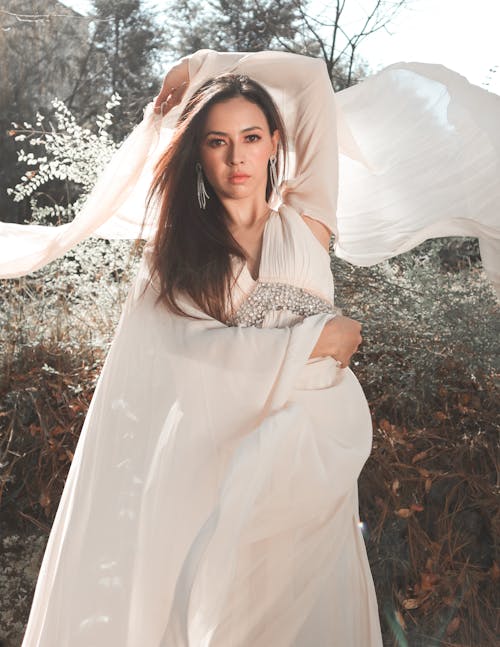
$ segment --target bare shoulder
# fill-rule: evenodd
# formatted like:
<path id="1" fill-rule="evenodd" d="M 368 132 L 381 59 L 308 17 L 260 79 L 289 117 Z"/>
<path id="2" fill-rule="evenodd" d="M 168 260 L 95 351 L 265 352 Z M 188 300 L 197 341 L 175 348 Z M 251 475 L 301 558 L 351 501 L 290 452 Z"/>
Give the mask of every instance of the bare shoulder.
<path id="1" fill-rule="evenodd" d="M 331 234 L 328 228 L 322 223 L 315 219 L 304 214 L 302 214 L 302 217 L 305 223 L 306 223 L 320 243 L 326 250 L 328 253 L 329 249 L 329 243 Z"/>

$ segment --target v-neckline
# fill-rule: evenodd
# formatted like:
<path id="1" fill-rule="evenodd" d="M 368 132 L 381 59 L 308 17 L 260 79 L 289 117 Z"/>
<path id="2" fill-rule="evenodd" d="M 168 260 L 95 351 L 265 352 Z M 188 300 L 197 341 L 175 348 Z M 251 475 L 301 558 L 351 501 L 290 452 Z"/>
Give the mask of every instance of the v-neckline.
<path id="1" fill-rule="evenodd" d="M 254 284 L 258 283 L 260 280 L 261 273 L 263 261 L 265 257 L 267 238 L 266 236 L 268 227 L 270 220 L 279 213 L 275 210 L 271 210 L 269 216 L 264 225 L 262 236 L 261 248 L 259 265 L 257 277 L 258 278 L 254 279 L 251 274 L 248 266 L 248 262 L 245 260 L 243 264 L 243 268 L 249 280 Z"/>

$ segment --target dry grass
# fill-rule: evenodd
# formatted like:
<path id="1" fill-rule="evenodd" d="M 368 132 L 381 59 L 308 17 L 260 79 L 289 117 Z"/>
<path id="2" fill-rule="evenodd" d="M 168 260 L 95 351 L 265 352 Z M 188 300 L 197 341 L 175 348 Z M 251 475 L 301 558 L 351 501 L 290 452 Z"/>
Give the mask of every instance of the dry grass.
<path id="1" fill-rule="evenodd" d="M 355 269 L 335 259 L 333 265 L 338 301 L 345 313 L 364 322 L 363 345 L 352 366 L 367 394 L 374 422 L 374 450 L 360 477 L 360 509 L 367 531 L 367 544 L 379 602 L 386 646 L 492 647 L 500 631 L 496 593 L 500 576 L 498 545 L 500 516 L 498 502 L 498 397 L 495 368 L 498 357 L 498 310 L 492 293 L 479 268 L 474 244 L 457 250 L 458 263 L 444 271 L 439 244 L 431 243 L 385 267 Z M 24 580 L 15 615 L 0 608 L 0 619 L 5 625 L 3 645 L 17 645 L 28 614 L 34 583 L 45 542 L 36 544 L 28 566 L 12 551 L 12 534 L 17 533 L 25 552 L 31 549 L 33 533 L 41 539 L 48 534 L 85 415 L 113 328 L 99 337 L 88 332 L 89 315 L 77 306 L 77 319 L 69 312 L 59 321 L 57 334 L 41 335 L 29 323 L 43 319 L 35 284 L 33 300 L 23 296 L 22 314 L 11 315 L 9 340 L 4 347 L 3 371 L 0 383 L 0 499 L 4 555 L 21 561 L 0 580 L 0 593 L 10 593 Z"/>

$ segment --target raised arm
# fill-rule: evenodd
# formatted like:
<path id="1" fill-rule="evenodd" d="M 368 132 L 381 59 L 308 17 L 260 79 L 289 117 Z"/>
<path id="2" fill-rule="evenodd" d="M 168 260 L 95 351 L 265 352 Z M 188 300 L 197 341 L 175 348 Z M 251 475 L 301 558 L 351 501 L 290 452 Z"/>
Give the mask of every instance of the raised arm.
<path id="1" fill-rule="evenodd" d="M 336 123 L 335 97 L 324 60 L 286 52 L 264 51 L 250 53 L 240 52 L 217 52 L 206 48 L 180 60 L 189 62 L 189 95 L 207 79 L 220 73 L 229 72 L 246 74 L 264 86 L 274 99 L 283 117 L 288 135 L 290 154 L 287 176 L 281 186 L 283 201 L 302 215 L 306 215 L 317 220 L 327 227 L 330 232 L 337 234 L 336 213 L 338 186 L 338 148 Z"/>

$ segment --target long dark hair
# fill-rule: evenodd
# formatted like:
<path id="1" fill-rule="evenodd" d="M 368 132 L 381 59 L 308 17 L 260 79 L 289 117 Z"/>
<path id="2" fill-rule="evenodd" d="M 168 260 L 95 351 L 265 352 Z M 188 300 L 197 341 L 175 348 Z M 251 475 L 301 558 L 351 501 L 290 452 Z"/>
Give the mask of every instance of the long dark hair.
<path id="1" fill-rule="evenodd" d="M 261 85 L 247 76 L 225 73 L 207 80 L 191 96 L 177 121 L 172 138 L 154 169 L 154 178 L 147 197 L 147 209 L 154 201 L 158 212 L 158 225 L 153 242 L 151 267 L 159 282 L 159 295 L 157 301 L 161 301 L 174 313 L 190 317 L 177 303 L 176 294 L 180 292 L 187 294 L 198 307 L 209 315 L 221 321 L 233 310 L 231 295 L 231 254 L 245 260 L 244 251 L 231 234 L 224 218 L 223 206 L 213 188 L 204 175 L 205 186 L 209 196 L 204 211 L 200 207 L 197 196 L 195 163 L 199 158 L 199 149 L 204 126 L 209 109 L 215 104 L 240 95 L 260 107 L 266 118 L 271 135 L 277 128 L 280 136 L 277 154 L 277 173 L 279 178 L 282 165 L 284 177 L 287 152 L 286 132 L 281 115 L 271 96 Z M 272 192 L 269 163 L 265 197 L 268 202 Z"/>

